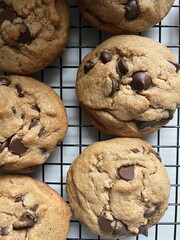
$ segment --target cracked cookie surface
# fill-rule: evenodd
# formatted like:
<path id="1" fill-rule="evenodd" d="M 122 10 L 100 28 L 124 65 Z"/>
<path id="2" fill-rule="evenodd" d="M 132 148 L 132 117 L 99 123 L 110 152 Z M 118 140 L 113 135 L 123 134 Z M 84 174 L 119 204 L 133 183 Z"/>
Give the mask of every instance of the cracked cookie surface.
<path id="1" fill-rule="evenodd" d="M 138 137 L 145 136 L 156 131 L 169 122 L 172 118 L 178 104 L 180 104 L 180 75 L 179 66 L 176 62 L 175 58 L 168 48 L 150 38 L 132 35 L 120 35 L 108 39 L 98 46 L 84 58 L 80 66 L 77 74 L 76 91 L 77 97 L 87 116 L 95 127 L 104 132 L 115 136 Z"/>
<path id="2" fill-rule="evenodd" d="M 78 0 L 79 8 L 84 19 L 88 21 L 91 25 L 101 30 L 115 33 L 136 32 L 143 31 L 149 28 L 159 22 L 167 15 L 171 8 L 175 0 L 150 0 L 152 1 L 146 0 L 115 0 L 111 1 L 107 0 Z"/>
<path id="3" fill-rule="evenodd" d="M 10 72 L 17 74 L 27 74 L 38 71 L 42 69 L 63 53 L 68 36 L 68 30 L 70 22 L 70 17 L 68 4 L 66 0 L 23 0 L 23 3 L 17 0 L 5 0 L 0 2 L 0 70 Z"/>
<path id="4" fill-rule="evenodd" d="M 67 187 L 66 189 L 70 204 L 75 214 L 76 218 L 87 226 L 95 233 L 102 236 L 112 238 L 117 238 L 124 237 L 136 234 L 141 234 L 148 235 L 148 228 L 152 226 L 158 222 L 164 214 L 168 206 L 168 200 L 170 189 L 169 179 L 165 168 L 160 161 L 161 159 L 158 153 L 154 151 L 152 147 L 146 142 L 136 138 L 116 138 L 116 139 L 95 143 L 86 148 L 72 163 L 67 175 Z"/>
<path id="5" fill-rule="evenodd" d="M 69 225 L 71 214 L 69 207 L 59 194 L 48 186 L 48 185 L 38 180 L 36 180 L 26 176 L 12 175 L 5 176 L 0 176 L 0 206 L 1 204 L 0 213 L 0 239 L 17 240 L 47 240 L 51 239 L 56 240 L 65 240 L 69 229 Z"/>
<path id="6" fill-rule="evenodd" d="M 37 168 L 41 164 L 45 162 L 49 156 L 54 150 L 59 141 L 63 139 L 67 130 L 67 118 L 64 105 L 57 94 L 47 85 L 39 81 L 29 77 L 15 76 L 0 76 L 0 93 L 1 97 L 0 106 L 0 169 L 7 172 L 13 172 L 26 173 L 31 172 Z"/>

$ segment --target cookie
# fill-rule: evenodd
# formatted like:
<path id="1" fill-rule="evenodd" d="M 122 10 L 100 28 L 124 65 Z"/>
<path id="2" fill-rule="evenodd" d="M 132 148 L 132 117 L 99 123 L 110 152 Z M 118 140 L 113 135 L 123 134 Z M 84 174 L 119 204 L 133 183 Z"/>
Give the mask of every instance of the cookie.
<path id="1" fill-rule="evenodd" d="M 20 240 L 24 239 L 33 240 L 51 239 L 56 240 L 65 240 L 69 229 L 69 224 L 71 216 L 70 208 L 62 198 L 56 191 L 52 189 L 46 184 L 40 181 L 26 176 L 14 175 L 9 175 L 5 176 L 0 176 L 0 196 L 1 194 L 0 203 L 0 238 L 3 239 Z"/>
<path id="2" fill-rule="evenodd" d="M 123 0 L 119 1 L 115 0 L 111 1 L 107 0 L 94 0 L 92 5 L 92 0 L 78 0 L 79 9 L 84 19 L 90 23 L 93 26 L 101 30 L 114 33 L 137 32 L 146 30 L 162 20 L 166 16 L 170 10 L 175 0 L 155 0 L 151 1 L 133 0 Z"/>
<path id="3" fill-rule="evenodd" d="M 148 143 L 137 138 L 117 138 L 115 139 L 95 143 L 86 148 L 75 160 L 72 164 L 67 175 L 67 195 L 71 206 L 77 219 L 82 223 L 89 227 L 93 232 L 99 235 L 110 238 L 117 238 L 130 236 L 136 234 L 141 234 L 148 235 L 148 229 L 159 221 L 164 214 L 168 206 L 168 200 L 170 189 L 169 179 L 165 168 L 160 161 L 160 156 Z"/>
<path id="4" fill-rule="evenodd" d="M 15 0 L 5 0 L 0 2 L 0 70 L 18 74 L 27 74 L 38 71 L 42 69 L 63 53 L 68 36 L 68 30 L 70 22 L 70 15 L 67 0 L 25 0 L 23 2 Z"/>
<path id="5" fill-rule="evenodd" d="M 176 106 L 180 104 L 180 75 L 179 66 L 176 62 L 175 58 L 168 48 L 152 39 L 144 37 L 132 35 L 123 35 L 110 38 L 98 46 L 84 58 L 79 68 L 77 76 L 76 90 L 77 96 L 82 107 L 94 126 L 105 133 L 117 136 L 136 137 L 145 136 L 156 131 L 171 120 L 176 109 Z"/>
<path id="6" fill-rule="evenodd" d="M 0 76 L 0 94 L 1 98 L 0 105 L 0 169 L 9 172 L 26 173 L 31 172 L 37 168 L 41 164 L 45 162 L 49 156 L 54 150 L 58 142 L 64 138 L 67 130 L 67 118 L 65 109 L 63 104 L 59 97 L 50 87 L 43 83 L 29 77 L 17 76 Z"/>

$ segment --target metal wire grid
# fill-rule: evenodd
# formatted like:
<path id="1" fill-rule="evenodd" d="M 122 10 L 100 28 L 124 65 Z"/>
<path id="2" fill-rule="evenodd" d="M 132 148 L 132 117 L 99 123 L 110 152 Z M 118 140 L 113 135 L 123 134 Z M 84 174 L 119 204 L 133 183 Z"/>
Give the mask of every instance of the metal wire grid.
<path id="1" fill-rule="evenodd" d="M 104 40 L 111 36 L 111 34 L 101 32 L 93 28 L 83 21 L 77 7 L 75 0 L 69 0 L 71 15 L 71 23 L 69 39 L 66 50 L 62 58 L 57 59 L 50 65 L 39 73 L 32 75 L 51 86 L 59 95 L 65 104 L 69 121 L 69 126 L 67 134 L 63 142 L 59 144 L 53 155 L 49 159 L 42 167 L 35 172 L 32 176 L 42 180 L 59 192 L 64 199 L 68 202 L 65 191 L 66 183 L 66 174 L 72 161 L 81 153 L 83 149 L 93 142 L 107 139 L 112 137 L 103 134 L 96 130 L 87 120 L 78 104 L 75 94 L 75 87 L 76 73 L 79 65 L 85 55 L 92 49 Z M 158 224 L 149 230 L 149 237 L 140 236 L 134 237 L 129 239 L 174 240 L 180 239 L 180 175 L 179 145 L 180 137 L 180 108 L 178 108 L 173 120 L 167 125 L 162 127 L 163 128 L 145 139 L 158 151 L 159 151 L 169 175 L 171 183 L 171 193 L 168 210 L 166 214 Z M 151 37 L 160 42 L 164 43 L 174 54 L 179 62 L 180 60 L 180 1 L 175 1 L 173 7 L 168 15 L 163 21 L 147 31 L 141 34 Z M 104 239 L 92 233 L 83 225 L 74 218 L 71 221 L 71 227 L 67 240 L 85 240 Z"/>

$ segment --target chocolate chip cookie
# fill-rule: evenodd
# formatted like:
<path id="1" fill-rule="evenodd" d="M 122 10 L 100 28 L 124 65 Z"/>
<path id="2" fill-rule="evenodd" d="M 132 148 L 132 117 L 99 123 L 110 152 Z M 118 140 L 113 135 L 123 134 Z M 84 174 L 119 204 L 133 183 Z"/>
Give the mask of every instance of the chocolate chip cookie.
<path id="1" fill-rule="evenodd" d="M 26 176 L 12 175 L 5 176 L 0 176 L 0 196 L 1 194 L 0 203 L 0 239 L 13 239 L 20 240 L 24 239 L 33 240 L 51 239 L 56 240 L 65 240 L 69 229 L 69 225 L 71 214 L 69 207 L 59 194 L 44 183 Z"/>
<path id="2" fill-rule="evenodd" d="M 159 22 L 167 15 L 171 8 L 175 0 L 153 0 L 149 1 L 135 0 L 115 0 L 111 1 L 107 0 L 94 0 L 92 5 L 92 0 L 78 0 L 79 8 L 84 19 L 88 21 L 91 25 L 101 30 L 115 33 L 136 32 L 143 31 L 149 28 Z"/>
<path id="3" fill-rule="evenodd" d="M 11 72 L 17 74 L 28 74 L 42 69 L 55 59 L 57 57 L 61 55 L 64 49 L 68 36 L 68 30 L 70 22 L 70 15 L 67 0 L 25 0 L 21 1 L 13 0 L 4 0 L 0 2 L 0 70 Z"/>
<path id="4" fill-rule="evenodd" d="M 67 118 L 64 106 L 58 95 L 48 86 L 41 82 L 28 77 L 18 76 L 0 76 L 0 94 L 1 98 L 0 105 L 0 169 L 9 172 L 13 172 L 26 173 L 31 172 L 37 168 L 40 164 L 44 163 L 55 148 L 58 142 L 62 140 L 67 130 Z"/>
<path id="5" fill-rule="evenodd" d="M 102 236 L 110 238 L 116 238 L 125 237 L 136 234 L 148 235 L 148 228 L 152 226 L 158 222 L 164 214 L 168 206 L 168 202 L 170 187 L 168 176 L 165 168 L 160 161 L 160 155 L 146 142 L 136 138 L 116 138 L 116 139 L 95 143 L 86 148 L 75 160 L 72 164 L 67 175 L 67 194 L 72 208 L 77 219 L 86 225 L 95 233 Z"/>
<path id="6" fill-rule="evenodd" d="M 79 68 L 77 76 L 76 90 L 77 96 L 82 107 L 94 126 L 103 131 L 109 134 L 117 136 L 139 137 L 147 135 L 156 131 L 171 120 L 176 109 L 176 106 L 180 104 L 180 75 L 179 66 L 170 50 L 161 44 L 152 39 L 144 37 L 132 35 L 123 35 L 110 38 L 101 44 L 84 58 Z"/>

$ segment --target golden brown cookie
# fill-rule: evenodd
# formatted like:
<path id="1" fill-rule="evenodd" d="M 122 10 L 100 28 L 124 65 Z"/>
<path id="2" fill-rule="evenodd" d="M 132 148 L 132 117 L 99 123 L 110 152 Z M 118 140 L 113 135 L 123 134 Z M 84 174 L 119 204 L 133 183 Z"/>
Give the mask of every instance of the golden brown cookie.
<path id="1" fill-rule="evenodd" d="M 68 36 L 68 30 L 70 22 L 70 17 L 68 4 L 66 0 L 25 0 L 21 1 L 15 0 L 4 0 L 0 2 L 0 70 L 11 72 L 17 74 L 28 74 L 42 69 L 50 63 L 57 57 L 61 55 L 64 49 Z"/>
<path id="2" fill-rule="evenodd" d="M 164 214 L 168 206 L 168 200 L 170 189 L 169 179 L 165 168 L 160 161 L 160 157 L 147 142 L 141 140 L 136 138 L 116 138 L 116 139 L 95 143 L 86 148 L 73 162 L 67 174 L 67 193 L 70 204 L 75 214 L 76 218 L 90 228 L 96 234 L 109 238 L 117 238 L 140 234 L 148 235 L 148 229 L 159 221 Z"/>
<path id="3" fill-rule="evenodd" d="M 77 76 L 76 89 L 77 96 L 80 103 L 92 124 L 100 130 L 112 135 L 119 136 L 138 137 L 145 136 L 156 131 L 171 120 L 176 109 L 176 106 L 180 104 L 180 75 L 179 66 L 170 50 L 161 44 L 150 38 L 132 35 L 120 35 L 108 39 L 98 46 L 84 58 L 79 68 Z"/>
<path id="4" fill-rule="evenodd" d="M 44 163 L 55 148 L 58 142 L 64 138 L 67 130 L 67 118 L 65 109 L 63 104 L 59 97 L 50 87 L 43 83 L 32 78 L 20 76 L 0 76 L 0 94 L 1 98 L 0 105 L 0 169 L 9 172 L 15 172 L 24 173 L 31 172 L 37 168 L 40 164 Z"/>
<path id="5" fill-rule="evenodd" d="M 26 176 L 12 175 L 8 175 L 6 176 L 0 176 L 0 181 L 0 239 L 17 240 L 27 239 L 30 240 L 47 240 L 51 239 L 56 240 L 65 240 L 69 229 L 69 225 L 71 214 L 69 207 L 66 203 L 56 191 L 52 189 L 46 184 L 40 181 L 31 178 Z"/>
<path id="6" fill-rule="evenodd" d="M 91 25 L 103 31 L 106 31 L 114 33 L 137 32 L 146 30 L 162 20 L 166 16 L 170 10 L 175 0 L 153 0 L 149 1 L 141 0 L 111 0 L 113 1 L 105 0 L 93 0 L 95 1 L 87 0 L 78 0 L 79 8 L 84 19 L 88 21 Z"/>

